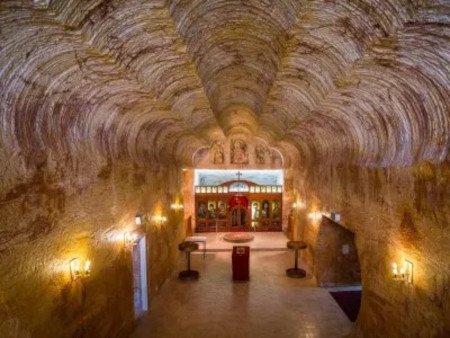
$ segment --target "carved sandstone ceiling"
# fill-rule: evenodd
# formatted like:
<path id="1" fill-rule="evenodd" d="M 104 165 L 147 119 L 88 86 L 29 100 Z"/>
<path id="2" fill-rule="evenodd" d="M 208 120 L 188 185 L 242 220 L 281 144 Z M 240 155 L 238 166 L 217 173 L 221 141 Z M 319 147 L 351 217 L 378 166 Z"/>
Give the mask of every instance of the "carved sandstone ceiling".
<path id="1" fill-rule="evenodd" d="M 130 159 L 143 165 L 155 161 L 188 162 L 195 150 L 238 130 L 265 139 L 285 152 L 298 151 L 303 161 L 331 160 L 381 166 L 408 165 L 421 160 L 439 161 L 446 157 L 450 144 L 450 0 L 168 0 L 50 0 L 8 1 L 0 2 L 0 141 L 3 147 L 25 154 L 31 154 L 37 149 L 50 149 L 67 153 L 94 151 L 109 157 Z"/>

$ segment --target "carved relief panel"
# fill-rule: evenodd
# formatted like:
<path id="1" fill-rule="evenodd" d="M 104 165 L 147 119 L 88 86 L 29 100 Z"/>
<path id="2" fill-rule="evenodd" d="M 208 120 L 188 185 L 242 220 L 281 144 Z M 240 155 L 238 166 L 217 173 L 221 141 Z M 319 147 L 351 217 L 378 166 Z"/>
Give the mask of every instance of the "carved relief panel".
<path id="1" fill-rule="evenodd" d="M 249 163 L 248 150 L 247 144 L 244 140 L 240 139 L 233 139 L 230 144 L 231 162 L 233 164 L 247 164 Z"/>
<path id="2" fill-rule="evenodd" d="M 193 156 L 193 165 L 197 167 L 209 168 L 242 168 L 242 164 L 251 167 L 264 169 L 265 168 L 282 168 L 284 163 L 281 153 L 274 148 L 270 147 L 261 140 L 256 140 L 250 141 L 242 137 L 234 137 L 230 139 L 214 141 L 211 146 L 198 149 Z"/>

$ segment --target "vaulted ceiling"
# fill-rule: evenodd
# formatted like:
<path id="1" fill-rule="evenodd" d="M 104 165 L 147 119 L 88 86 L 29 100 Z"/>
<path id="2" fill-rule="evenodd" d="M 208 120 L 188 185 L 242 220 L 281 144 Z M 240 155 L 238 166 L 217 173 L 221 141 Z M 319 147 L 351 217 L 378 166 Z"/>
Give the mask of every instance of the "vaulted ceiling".
<path id="1" fill-rule="evenodd" d="M 303 161 L 332 160 L 377 166 L 408 165 L 421 160 L 439 161 L 445 158 L 450 146 L 450 1 L 446 0 L 190 0 L 45 0 L 13 1 L 7 0 L 0 3 L 0 139 L 3 147 L 25 154 L 31 154 L 38 149 L 50 149 L 65 153 L 92 151 L 114 158 L 125 158 L 144 164 L 157 160 L 187 163 L 196 149 L 237 131 L 263 138 L 287 152 L 297 149 Z"/>

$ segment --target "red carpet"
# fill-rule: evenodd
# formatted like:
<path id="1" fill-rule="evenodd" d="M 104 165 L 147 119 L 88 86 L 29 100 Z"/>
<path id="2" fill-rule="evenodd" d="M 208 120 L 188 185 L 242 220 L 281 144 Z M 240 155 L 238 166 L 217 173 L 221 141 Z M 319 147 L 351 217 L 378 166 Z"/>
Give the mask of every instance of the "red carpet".
<path id="1" fill-rule="evenodd" d="M 362 296 L 361 291 L 340 291 L 336 292 L 330 292 L 331 295 L 345 313 L 350 320 L 350 321 L 355 322 L 357 318 L 360 309 L 361 299 Z"/>

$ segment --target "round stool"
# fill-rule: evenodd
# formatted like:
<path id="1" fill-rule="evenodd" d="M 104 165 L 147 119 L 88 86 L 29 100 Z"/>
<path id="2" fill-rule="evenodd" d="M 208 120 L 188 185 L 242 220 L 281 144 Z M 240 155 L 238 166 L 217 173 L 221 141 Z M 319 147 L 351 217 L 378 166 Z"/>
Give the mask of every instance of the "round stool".
<path id="1" fill-rule="evenodd" d="M 187 241 L 180 243 L 178 247 L 180 251 L 182 251 L 186 253 L 187 261 L 187 270 L 181 271 L 178 275 L 179 278 L 184 280 L 187 279 L 198 279 L 199 277 L 199 272 L 194 270 L 191 270 L 190 265 L 190 258 L 191 252 L 197 250 L 199 246 L 198 243 Z"/>
<path id="2" fill-rule="evenodd" d="M 306 271 L 300 268 L 298 268 L 298 250 L 306 249 L 307 245 L 307 244 L 301 241 L 288 241 L 287 244 L 287 248 L 295 250 L 295 266 L 294 268 L 290 268 L 286 270 L 286 274 L 288 277 L 297 278 L 304 278 L 306 275 Z"/>

